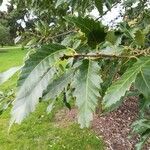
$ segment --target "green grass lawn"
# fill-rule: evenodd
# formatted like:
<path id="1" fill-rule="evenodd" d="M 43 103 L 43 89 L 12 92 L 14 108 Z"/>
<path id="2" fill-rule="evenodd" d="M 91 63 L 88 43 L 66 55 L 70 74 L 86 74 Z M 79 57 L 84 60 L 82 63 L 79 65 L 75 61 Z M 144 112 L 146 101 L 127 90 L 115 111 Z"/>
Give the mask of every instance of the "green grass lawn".
<path id="1" fill-rule="evenodd" d="M 8 131 L 10 116 L 10 109 L 4 112 L 0 117 L 0 150 L 103 150 L 104 148 L 102 140 L 98 137 L 89 129 L 80 129 L 78 125 L 70 122 L 66 122 L 66 126 L 58 125 L 58 122 L 55 122 L 54 116 L 56 112 L 57 112 L 61 109 L 63 105 L 59 102 L 51 114 L 48 115 L 45 110 L 48 104 L 47 102 L 41 102 L 37 107 L 36 111 L 26 118 L 21 125 L 14 125 L 11 129 L 8 135 Z M 26 50 L 15 49 L 5 50 L 7 51 L 0 52 L 0 72 L 4 71 L 11 67 L 21 65 L 23 61 L 23 57 L 25 56 Z M 0 86 L 0 91 L 6 92 L 10 90 L 15 88 L 17 77 L 17 73 L 7 82 Z"/>

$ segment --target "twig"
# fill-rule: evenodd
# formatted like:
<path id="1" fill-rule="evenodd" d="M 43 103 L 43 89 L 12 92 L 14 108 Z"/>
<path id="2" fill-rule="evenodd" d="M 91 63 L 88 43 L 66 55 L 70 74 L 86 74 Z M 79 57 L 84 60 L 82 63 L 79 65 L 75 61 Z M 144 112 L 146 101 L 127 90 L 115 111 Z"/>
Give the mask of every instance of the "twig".
<path id="1" fill-rule="evenodd" d="M 51 38 L 55 38 L 63 36 L 77 31 L 73 30 L 70 30 L 72 31 L 68 31 L 54 36 L 50 37 Z"/>
<path id="2" fill-rule="evenodd" d="M 99 54 L 79 54 L 69 55 L 65 55 L 61 58 L 64 59 L 73 58 L 71 57 L 76 58 L 90 58 L 88 57 L 95 58 L 128 58 L 132 56 L 128 56 L 124 55 L 125 56 L 113 55 L 101 54 L 97 53 Z"/>
<path id="3" fill-rule="evenodd" d="M 42 34 L 41 36 L 32 32 L 25 32 L 27 33 L 34 36 L 41 38 L 43 39 L 41 40 L 45 39 L 47 42 L 47 40 L 57 38 L 71 33 L 76 32 L 76 30 L 73 30 L 69 31 L 59 34 L 52 36 L 50 36 L 46 38 L 47 37 L 42 37 Z"/>
<path id="4" fill-rule="evenodd" d="M 76 30 L 70 30 L 72 31 L 63 32 L 65 33 L 58 34 L 54 36 L 49 37 L 45 40 L 48 41 L 46 40 L 57 38 L 71 33 L 76 32 Z"/>
<path id="5" fill-rule="evenodd" d="M 100 16 L 95 20 L 97 21 L 109 12 L 110 10 L 108 8 L 108 10 L 104 12 L 104 13 Z M 111 9 L 116 6 L 119 2 L 118 0 L 117 2 L 116 2 L 112 5 Z"/>

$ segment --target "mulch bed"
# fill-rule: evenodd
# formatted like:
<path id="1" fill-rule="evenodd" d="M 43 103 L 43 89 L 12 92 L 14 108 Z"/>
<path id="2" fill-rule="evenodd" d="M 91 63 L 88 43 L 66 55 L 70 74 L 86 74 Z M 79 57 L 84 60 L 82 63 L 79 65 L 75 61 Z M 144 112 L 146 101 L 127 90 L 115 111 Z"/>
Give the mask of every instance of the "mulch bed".
<path id="1" fill-rule="evenodd" d="M 95 113 L 91 128 L 97 135 L 103 138 L 106 144 L 107 148 L 107 150 L 134 150 L 135 148 L 135 143 L 137 142 L 138 138 L 138 136 L 132 137 L 130 140 L 128 137 L 131 130 L 130 127 L 130 126 L 134 120 L 135 121 L 138 115 L 138 109 L 137 98 L 133 97 L 132 98 L 128 98 L 119 109 L 104 116 L 96 115 Z M 72 122 L 77 121 L 77 108 L 76 110 L 75 108 L 70 111 L 66 109 L 63 109 L 58 112 L 55 117 L 55 121 L 59 123 L 58 124 L 65 126 L 66 126 L 66 122 Z M 148 144 L 142 149 L 145 150 L 150 150 L 150 144 Z"/>

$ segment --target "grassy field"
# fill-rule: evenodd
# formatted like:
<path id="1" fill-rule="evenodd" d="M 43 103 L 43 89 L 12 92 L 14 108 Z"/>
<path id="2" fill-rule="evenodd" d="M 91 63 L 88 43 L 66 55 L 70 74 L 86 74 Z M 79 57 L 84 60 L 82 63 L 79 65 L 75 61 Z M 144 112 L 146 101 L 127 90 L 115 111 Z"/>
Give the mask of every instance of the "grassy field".
<path id="1" fill-rule="evenodd" d="M 0 150 L 103 150 L 104 148 L 102 140 L 98 137 L 91 131 L 88 129 L 80 129 L 78 125 L 70 122 L 66 122 L 66 125 L 58 125 L 54 118 L 55 113 L 61 109 L 63 105 L 59 102 L 50 115 L 46 114 L 47 102 L 41 102 L 37 107 L 36 111 L 29 116 L 29 117 L 25 119 L 21 125 L 14 125 L 11 129 L 8 135 L 8 130 L 10 115 L 10 109 L 4 112 L 0 117 Z M 0 72 L 4 71 L 11 67 L 21 65 L 23 61 L 23 57 L 25 56 L 26 50 L 22 50 L 13 48 L 15 49 L 6 50 L 8 49 L 2 50 L 0 48 Z M 12 89 L 16 89 L 15 88 L 17 77 L 17 73 L 7 82 L 0 86 L 0 91 L 7 92 Z"/>

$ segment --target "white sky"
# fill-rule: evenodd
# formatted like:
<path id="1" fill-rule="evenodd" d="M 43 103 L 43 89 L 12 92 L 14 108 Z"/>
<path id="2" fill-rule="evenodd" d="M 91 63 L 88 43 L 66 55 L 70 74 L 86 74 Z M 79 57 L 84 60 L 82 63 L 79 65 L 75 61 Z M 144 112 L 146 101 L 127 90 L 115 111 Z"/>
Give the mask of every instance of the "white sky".
<path id="1" fill-rule="evenodd" d="M 7 3 L 9 6 L 9 1 L 11 0 L 3 0 L 3 2 L 1 6 L 0 5 L 0 10 L 3 11 L 7 11 L 7 5 L 6 7 Z"/>
<path id="2" fill-rule="evenodd" d="M 116 4 L 118 5 L 110 10 L 112 11 L 110 11 L 99 20 L 102 20 L 102 23 L 106 25 L 113 26 L 114 26 L 118 23 L 122 21 L 122 17 L 119 17 L 121 12 L 122 15 L 125 11 L 122 6 L 120 2 L 119 4 Z M 89 14 L 92 15 L 94 17 L 98 18 L 99 14 L 98 10 L 97 9 L 93 9 L 91 13 Z M 104 11 L 106 11 L 106 9 L 104 6 Z M 114 21 L 112 25 L 112 22 L 114 20 L 116 21 Z"/>

